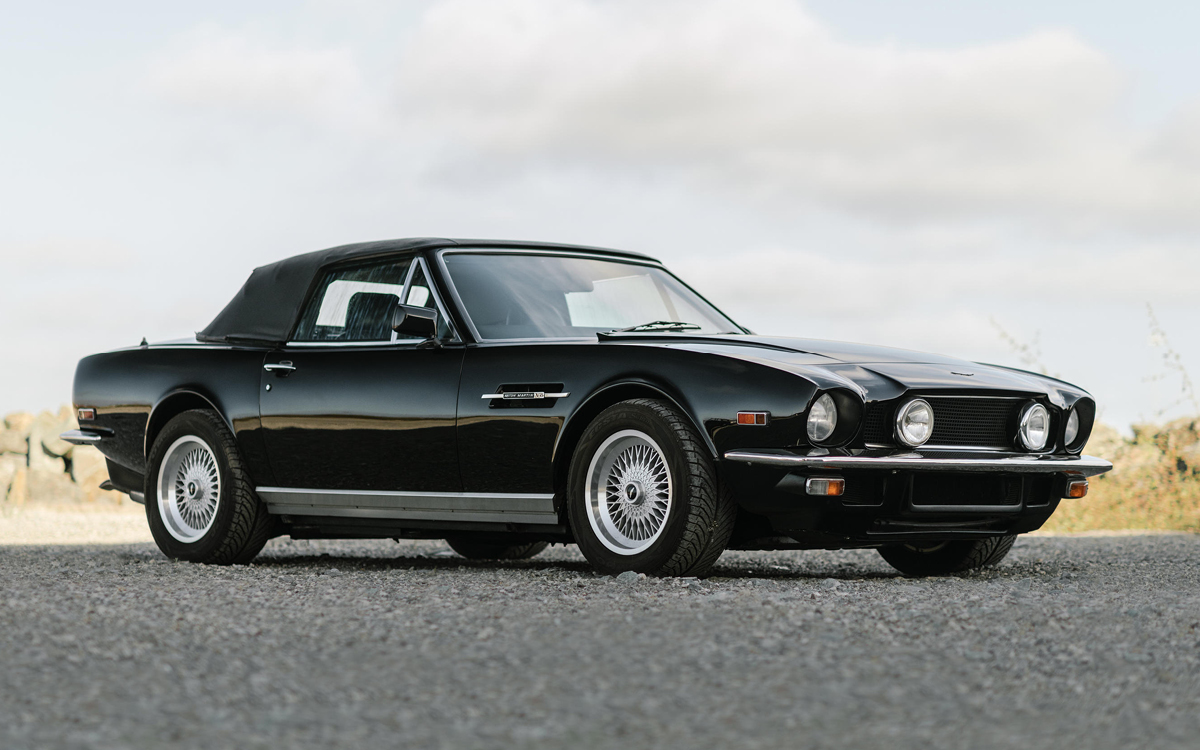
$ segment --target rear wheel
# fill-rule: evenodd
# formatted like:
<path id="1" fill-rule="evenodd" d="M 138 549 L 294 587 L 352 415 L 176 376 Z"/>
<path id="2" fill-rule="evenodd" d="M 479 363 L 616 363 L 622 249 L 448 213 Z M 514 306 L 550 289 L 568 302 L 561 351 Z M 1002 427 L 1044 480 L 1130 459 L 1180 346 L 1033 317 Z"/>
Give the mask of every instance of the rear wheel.
<path id="1" fill-rule="evenodd" d="M 477 560 L 511 560 L 532 558 L 547 548 L 548 542 L 534 542 L 522 544 L 505 544 L 501 542 L 493 542 L 474 539 L 467 537 L 449 537 L 445 540 L 455 552 L 468 559 Z"/>
<path id="2" fill-rule="evenodd" d="M 233 435 L 217 414 L 207 410 L 192 410 L 177 415 L 166 424 L 155 440 L 150 452 L 145 482 L 146 513 L 152 534 L 161 551 L 169 557 L 195 562 L 225 564 L 247 563 L 255 557 L 270 537 L 274 527 L 273 520 L 254 492 L 251 480 L 242 463 Z"/>
<path id="3" fill-rule="evenodd" d="M 880 555 L 891 565 L 905 575 L 919 577 L 951 574 L 998 564 L 1010 552 L 1017 535 L 1005 535 L 976 540 L 960 540 L 921 545 L 893 544 L 879 548 Z"/>
<path id="4" fill-rule="evenodd" d="M 687 418 L 668 402 L 638 398 L 619 403 L 603 411 L 585 430 L 573 456 L 568 479 L 568 516 L 578 547 L 591 564 L 604 573 L 633 571 L 656 575 L 705 575 L 723 551 L 731 535 L 737 505 L 717 481 L 715 468 L 703 441 Z"/>

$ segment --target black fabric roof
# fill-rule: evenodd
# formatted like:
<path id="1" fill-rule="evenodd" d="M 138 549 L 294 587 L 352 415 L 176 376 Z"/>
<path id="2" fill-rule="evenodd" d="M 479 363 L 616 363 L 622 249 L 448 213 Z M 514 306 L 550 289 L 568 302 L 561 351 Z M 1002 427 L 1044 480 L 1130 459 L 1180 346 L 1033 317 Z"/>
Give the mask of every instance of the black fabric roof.
<path id="1" fill-rule="evenodd" d="M 200 341 L 235 343 L 240 342 L 284 343 L 290 334 L 316 276 L 325 267 L 359 259 L 365 260 L 407 250 L 421 250 L 451 247 L 512 248 L 579 250 L 646 260 L 655 260 L 640 253 L 592 247 L 531 242 L 434 238 L 409 238 L 350 244 L 298 255 L 255 269 L 238 293 L 205 329 L 196 334 Z"/>

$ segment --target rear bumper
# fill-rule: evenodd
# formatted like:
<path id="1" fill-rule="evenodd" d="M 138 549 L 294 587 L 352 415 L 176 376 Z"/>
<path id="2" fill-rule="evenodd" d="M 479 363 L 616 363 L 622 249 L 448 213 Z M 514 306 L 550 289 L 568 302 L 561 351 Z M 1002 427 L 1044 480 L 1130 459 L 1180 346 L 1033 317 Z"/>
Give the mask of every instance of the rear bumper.
<path id="1" fill-rule="evenodd" d="M 932 472 L 1015 474 L 1074 474 L 1086 477 L 1102 474 L 1114 468 L 1109 461 L 1090 456 L 1022 456 L 953 458 L 913 453 L 882 455 L 801 455 L 780 449 L 729 451 L 724 454 L 725 460 L 815 471 L 846 470 L 874 470 Z"/>
<path id="2" fill-rule="evenodd" d="M 95 445 L 103 441 L 106 436 L 105 432 L 98 430 L 80 429 L 78 430 L 72 430 L 62 433 L 59 437 L 66 442 L 76 445 Z"/>

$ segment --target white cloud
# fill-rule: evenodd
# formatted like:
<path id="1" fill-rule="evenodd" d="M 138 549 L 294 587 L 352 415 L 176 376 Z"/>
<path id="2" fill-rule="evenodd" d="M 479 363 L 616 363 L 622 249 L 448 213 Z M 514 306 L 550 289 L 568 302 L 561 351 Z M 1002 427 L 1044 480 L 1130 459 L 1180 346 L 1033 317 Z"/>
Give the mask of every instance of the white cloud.
<path id="1" fill-rule="evenodd" d="M 1125 77 L 1105 56 L 1067 31 L 1040 31 L 1005 42 L 953 50 L 919 50 L 844 42 L 791 0 L 671 0 L 652 4 L 630 0 L 443 0 L 429 10 L 401 62 L 398 87 L 401 110 L 480 153 L 512 163 L 582 163 L 614 168 L 660 168 L 781 207 L 809 200 L 889 218 L 1012 216 L 1074 226 L 1117 223 L 1196 227 L 1200 165 L 1175 158 L 1178 152 L 1196 152 L 1194 136 L 1134 133 L 1118 119 Z"/>
<path id="2" fill-rule="evenodd" d="M 206 25 L 180 38 L 166 56 L 157 61 L 149 78 L 150 89 L 167 100 L 194 107 L 229 110 L 332 123 L 372 120 L 377 113 L 371 94 L 352 51 L 345 47 L 315 49 L 299 46 L 281 48 L 251 34 Z"/>
<path id="3" fill-rule="evenodd" d="M 1195 300 L 1196 282 L 1200 277 L 1200 256 L 1171 247 L 1147 247 L 1106 255 L 1076 251 L 1049 252 L 1037 258 L 1015 258 L 995 253 L 983 258 L 966 256 L 921 258 L 899 253 L 889 258 L 861 259 L 837 253 L 782 249 L 762 250 L 715 258 L 678 261 L 672 264 L 684 279 L 701 290 L 711 290 L 714 301 L 764 317 L 787 314 L 873 320 L 905 316 L 925 308 L 948 310 L 959 307 L 981 311 L 1016 306 L 1037 307 L 1051 301 L 1087 305 L 1102 299 L 1106 304 L 1189 304 Z"/>

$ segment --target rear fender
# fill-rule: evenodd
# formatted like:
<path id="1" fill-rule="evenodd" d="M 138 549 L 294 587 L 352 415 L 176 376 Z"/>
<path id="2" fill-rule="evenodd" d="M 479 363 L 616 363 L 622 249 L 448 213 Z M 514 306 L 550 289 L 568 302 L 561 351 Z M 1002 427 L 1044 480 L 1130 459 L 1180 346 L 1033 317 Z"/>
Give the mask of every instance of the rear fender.
<path id="1" fill-rule="evenodd" d="M 147 422 L 143 448 L 144 456 L 148 459 L 151 447 L 164 426 L 174 417 L 183 412 L 194 409 L 207 409 L 216 412 L 233 433 L 233 428 L 215 396 L 195 387 L 186 387 L 174 390 L 160 398 L 152 409 Z"/>

